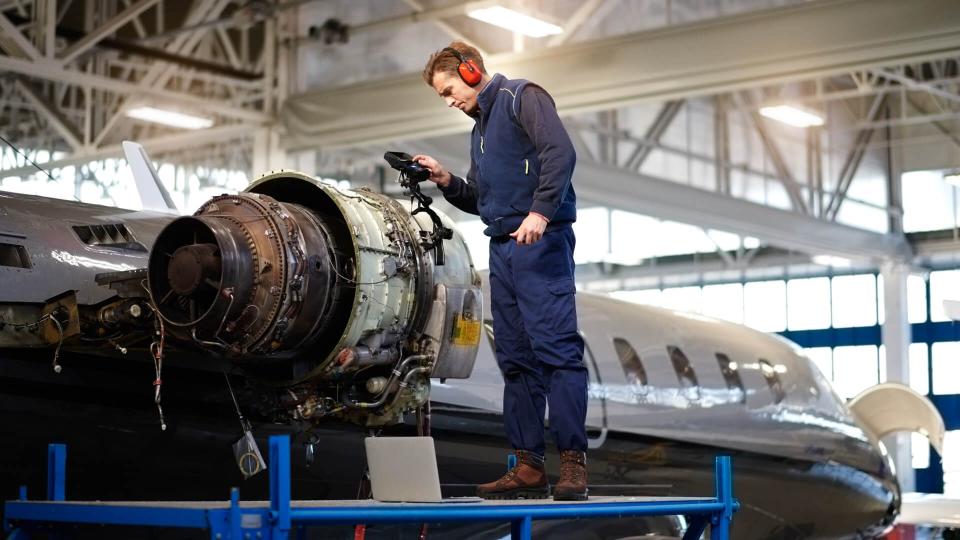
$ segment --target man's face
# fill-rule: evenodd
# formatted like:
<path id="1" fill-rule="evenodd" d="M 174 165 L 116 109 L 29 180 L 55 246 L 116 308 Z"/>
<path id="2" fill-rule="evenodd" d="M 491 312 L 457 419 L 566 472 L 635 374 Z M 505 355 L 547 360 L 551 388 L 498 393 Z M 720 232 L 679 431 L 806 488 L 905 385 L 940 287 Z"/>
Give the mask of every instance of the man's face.
<path id="1" fill-rule="evenodd" d="M 433 78 L 433 86 L 437 93 L 442 97 L 449 107 L 454 107 L 471 117 L 476 112 L 478 91 L 468 85 L 456 74 L 437 72 Z"/>

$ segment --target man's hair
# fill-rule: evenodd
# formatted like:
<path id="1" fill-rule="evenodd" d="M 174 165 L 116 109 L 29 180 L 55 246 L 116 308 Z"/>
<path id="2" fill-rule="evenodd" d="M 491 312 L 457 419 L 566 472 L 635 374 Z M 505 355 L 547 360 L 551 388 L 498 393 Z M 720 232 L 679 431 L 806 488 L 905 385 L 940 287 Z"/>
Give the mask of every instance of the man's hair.
<path id="1" fill-rule="evenodd" d="M 457 69 L 460 61 L 452 52 L 444 50 L 439 50 L 432 54 L 429 58 L 423 71 L 423 78 L 427 85 L 432 87 L 435 73 L 448 73 L 453 75 L 457 75 Z M 461 41 L 454 41 L 448 47 L 453 49 L 460 53 L 465 59 L 473 61 L 483 74 L 487 73 L 485 69 L 482 57 L 477 49 Z"/>

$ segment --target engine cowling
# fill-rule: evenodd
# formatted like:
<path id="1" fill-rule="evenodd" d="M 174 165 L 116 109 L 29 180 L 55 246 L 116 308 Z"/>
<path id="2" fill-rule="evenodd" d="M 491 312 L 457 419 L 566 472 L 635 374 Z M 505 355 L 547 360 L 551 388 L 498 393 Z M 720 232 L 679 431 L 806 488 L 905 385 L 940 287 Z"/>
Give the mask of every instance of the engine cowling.
<path id="1" fill-rule="evenodd" d="M 400 202 L 368 190 L 343 190 L 320 182 L 302 173 L 284 171 L 263 176 L 241 194 L 214 197 L 193 215 L 172 221 L 158 236 L 150 256 L 148 279 L 152 302 L 173 335 L 182 341 L 224 357 L 253 379 L 282 389 L 276 403 L 294 417 L 310 419 L 336 414 L 364 424 L 386 423 L 427 400 L 429 377 L 468 378 L 475 360 L 482 318 L 480 282 L 463 239 L 457 233 L 443 244 L 443 264 L 438 266 L 432 231 L 434 224 L 425 213 L 413 214 Z M 444 225 L 453 228 L 448 218 L 441 216 Z"/>

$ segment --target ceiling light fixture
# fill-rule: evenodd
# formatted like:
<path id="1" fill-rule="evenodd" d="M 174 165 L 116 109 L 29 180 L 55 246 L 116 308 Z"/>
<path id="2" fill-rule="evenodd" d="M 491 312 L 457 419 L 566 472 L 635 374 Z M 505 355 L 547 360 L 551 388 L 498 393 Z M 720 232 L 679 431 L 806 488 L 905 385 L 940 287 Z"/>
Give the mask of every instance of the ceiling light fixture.
<path id="1" fill-rule="evenodd" d="M 158 123 L 174 127 L 189 129 L 202 129 L 211 127 L 214 124 L 212 119 L 182 113 L 148 106 L 142 106 L 127 110 L 125 114 L 129 117 L 141 120 Z"/>
<path id="2" fill-rule="evenodd" d="M 811 257 L 813 263 L 824 266 L 837 267 L 848 267 L 852 266 L 852 260 L 844 257 L 823 254 L 821 255 L 815 255 Z"/>
<path id="3" fill-rule="evenodd" d="M 759 113 L 768 118 L 773 119 L 792 126 L 799 127 L 821 126 L 825 123 L 823 117 L 811 111 L 790 105 L 778 105 L 776 106 L 765 106 L 760 108 Z"/>
<path id="4" fill-rule="evenodd" d="M 472 18 L 531 37 L 541 37 L 559 34 L 564 31 L 561 27 L 535 17 L 498 5 L 469 10 L 467 15 Z"/>

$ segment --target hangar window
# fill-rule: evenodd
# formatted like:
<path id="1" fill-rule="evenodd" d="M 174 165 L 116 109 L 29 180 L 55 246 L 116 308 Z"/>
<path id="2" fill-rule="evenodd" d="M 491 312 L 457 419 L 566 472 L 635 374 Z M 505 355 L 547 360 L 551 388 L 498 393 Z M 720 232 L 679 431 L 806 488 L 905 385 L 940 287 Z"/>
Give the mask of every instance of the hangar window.
<path id="1" fill-rule="evenodd" d="M 738 364 L 730 359 L 726 354 L 717 352 L 715 355 L 728 390 L 739 392 L 740 398 L 740 403 L 745 402 L 746 396 L 745 390 L 740 376 Z"/>
<path id="2" fill-rule="evenodd" d="M 785 398 L 785 392 L 777 370 L 768 360 L 760 359 L 759 362 L 760 370 L 773 396 L 774 403 L 779 403 Z"/>
<path id="3" fill-rule="evenodd" d="M 685 390 L 688 397 L 695 399 L 699 397 L 699 385 L 697 377 L 693 368 L 688 358 L 678 347 L 672 346 L 668 346 L 667 348 L 670 359 L 681 387 Z"/>
<path id="4" fill-rule="evenodd" d="M 14 244 L 0 243 L 0 266 L 20 268 L 31 268 L 31 262 L 24 246 Z"/>
<path id="5" fill-rule="evenodd" d="M 863 390 L 878 383 L 879 379 L 878 346 L 873 345 L 839 346 L 834 348 L 833 357 L 834 387 L 838 395 L 846 399 L 852 398 Z"/>
<path id="6" fill-rule="evenodd" d="M 613 339 L 613 343 L 615 348 L 622 368 L 628 382 L 635 387 L 642 387 L 648 384 L 647 374 L 638 354 L 632 346 L 624 339 L 618 337 Z"/>

